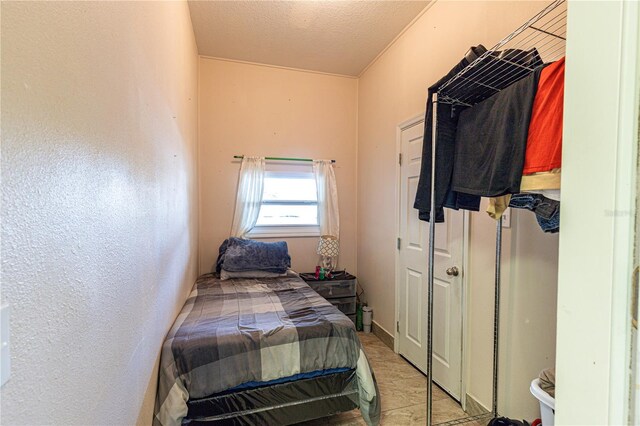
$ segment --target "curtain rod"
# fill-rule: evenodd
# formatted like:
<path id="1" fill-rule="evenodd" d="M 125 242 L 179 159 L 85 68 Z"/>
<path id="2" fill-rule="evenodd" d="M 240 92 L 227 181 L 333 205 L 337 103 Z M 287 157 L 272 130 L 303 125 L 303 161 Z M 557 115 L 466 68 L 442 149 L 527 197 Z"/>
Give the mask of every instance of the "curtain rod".
<path id="1" fill-rule="evenodd" d="M 315 161 L 313 159 L 301 158 L 296 158 L 276 157 L 265 157 L 265 160 L 286 161 L 294 161 L 307 162 L 311 162 Z M 245 157 L 242 155 L 234 155 L 235 160 L 236 159 L 242 159 Z M 332 163 L 336 163 L 336 160 L 331 160 Z"/>

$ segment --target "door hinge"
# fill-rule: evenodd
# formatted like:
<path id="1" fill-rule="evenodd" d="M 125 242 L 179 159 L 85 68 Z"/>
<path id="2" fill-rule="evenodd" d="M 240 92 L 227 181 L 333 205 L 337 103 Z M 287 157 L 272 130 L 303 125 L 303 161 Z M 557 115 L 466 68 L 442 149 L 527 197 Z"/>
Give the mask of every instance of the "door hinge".
<path id="1" fill-rule="evenodd" d="M 397 239 L 397 250 L 400 250 L 401 248 L 401 239 L 399 236 Z"/>
<path id="2" fill-rule="evenodd" d="M 399 164 L 401 167 L 402 163 L 402 153 L 399 153 L 399 158 L 398 162 L 399 160 Z"/>
<path id="3" fill-rule="evenodd" d="M 399 321 L 397 321 L 396 326 L 397 324 L 396 330 L 397 328 L 397 332 L 401 332 L 400 331 Z"/>

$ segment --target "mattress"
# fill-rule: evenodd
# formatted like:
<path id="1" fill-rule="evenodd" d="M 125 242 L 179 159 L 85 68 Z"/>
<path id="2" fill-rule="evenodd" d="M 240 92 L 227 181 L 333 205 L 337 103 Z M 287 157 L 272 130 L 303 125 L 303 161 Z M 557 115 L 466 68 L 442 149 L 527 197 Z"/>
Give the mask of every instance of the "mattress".
<path id="1" fill-rule="evenodd" d="M 314 291 L 299 277 L 221 280 L 214 274 L 205 274 L 199 278 L 163 344 L 154 425 L 178 425 L 187 414 L 187 402 L 208 397 L 253 382 L 267 382 L 297 375 L 337 369 L 354 369 L 356 373 L 359 405 L 366 423 L 377 424 L 379 416 L 379 399 L 374 378 L 351 320 Z"/>

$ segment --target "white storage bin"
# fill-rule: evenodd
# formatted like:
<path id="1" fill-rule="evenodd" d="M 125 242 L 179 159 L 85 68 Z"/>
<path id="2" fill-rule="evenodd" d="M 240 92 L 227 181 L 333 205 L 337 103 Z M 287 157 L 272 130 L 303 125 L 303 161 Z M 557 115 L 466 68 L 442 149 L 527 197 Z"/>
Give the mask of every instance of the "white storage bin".
<path id="1" fill-rule="evenodd" d="M 542 426 L 554 426 L 554 419 L 555 399 L 546 392 L 540 388 L 540 379 L 536 378 L 531 382 L 530 391 L 539 401 L 540 405 L 541 416 Z"/>

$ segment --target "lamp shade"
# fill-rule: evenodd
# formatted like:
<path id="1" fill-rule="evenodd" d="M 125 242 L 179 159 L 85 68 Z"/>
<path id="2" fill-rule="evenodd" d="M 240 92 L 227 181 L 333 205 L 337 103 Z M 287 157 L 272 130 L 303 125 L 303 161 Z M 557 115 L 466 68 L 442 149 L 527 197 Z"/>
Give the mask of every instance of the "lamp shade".
<path id="1" fill-rule="evenodd" d="M 321 236 L 318 245 L 317 250 L 317 254 L 324 256 L 331 257 L 335 257 L 339 255 L 339 241 L 335 237 L 331 236 Z"/>

